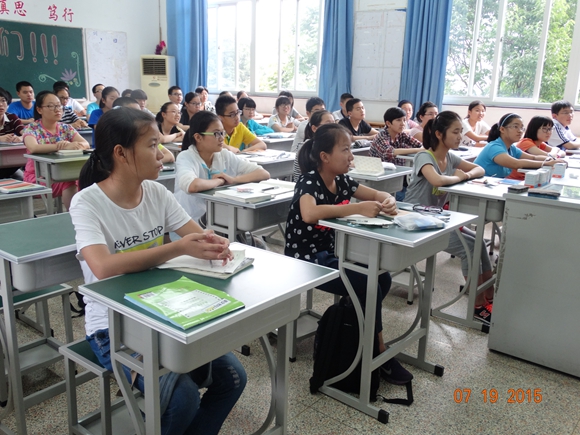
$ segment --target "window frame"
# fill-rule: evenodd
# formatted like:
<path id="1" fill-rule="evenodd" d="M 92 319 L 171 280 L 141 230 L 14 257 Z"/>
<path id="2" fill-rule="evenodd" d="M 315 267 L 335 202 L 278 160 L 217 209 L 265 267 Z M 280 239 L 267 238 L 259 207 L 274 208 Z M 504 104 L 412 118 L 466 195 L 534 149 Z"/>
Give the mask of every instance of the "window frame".
<path id="1" fill-rule="evenodd" d="M 488 106 L 539 108 L 550 108 L 551 103 L 538 102 L 539 97 L 546 50 L 548 38 L 548 32 L 553 4 L 552 0 L 546 0 L 542 25 L 542 32 L 540 36 L 540 43 L 536 65 L 533 96 L 529 98 L 519 98 L 501 97 L 497 96 L 499 89 L 498 83 L 506 22 L 506 9 L 508 0 L 498 0 L 498 25 L 495 42 L 496 49 L 494 54 L 490 87 L 490 96 L 477 96 L 472 94 L 478 46 L 476 43 L 479 36 L 479 28 L 484 0 L 476 0 L 475 10 L 476 12 L 472 42 L 468 88 L 468 95 L 464 96 L 456 95 L 444 95 L 443 104 L 448 105 L 466 105 L 475 99 L 480 100 Z M 580 0 L 577 1 L 574 30 L 573 34 L 563 99 L 569 101 L 576 107 L 580 107 L 580 57 L 572 54 L 580 52 Z"/>
<path id="2" fill-rule="evenodd" d="M 277 91 L 258 91 L 257 80 L 257 67 L 256 52 L 257 28 L 256 21 L 257 5 L 259 1 L 273 1 L 271 0 L 208 0 L 208 11 L 216 8 L 216 21 L 219 23 L 219 7 L 236 6 L 242 2 L 250 2 L 252 14 L 250 36 L 250 88 L 243 90 L 255 96 L 277 96 L 281 90 L 291 91 L 296 98 L 316 96 L 319 94 L 322 44 L 324 5 L 324 0 L 316 0 L 319 5 L 319 16 L 317 50 L 317 65 L 318 73 L 316 77 L 316 89 L 311 91 L 296 90 L 298 78 L 300 51 L 298 40 L 300 36 L 299 26 L 301 13 L 306 5 L 312 4 L 312 0 L 296 0 L 296 19 L 295 24 L 296 28 L 294 57 L 295 55 L 293 86 L 286 88 L 281 87 L 283 63 L 281 53 L 282 46 L 281 31 L 282 9 L 281 5 L 278 19 L 278 63 Z M 216 78 L 217 88 L 208 87 L 210 93 L 218 93 L 222 91 L 237 91 L 243 88 L 239 83 L 239 71 L 236 67 L 234 89 L 226 89 L 220 82 L 220 60 L 221 56 L 218 43 L 217 66 L 218 77 Z M 238 66 L 240 44 L 239 29 L 236 21 L 235 26 L 235 65 Z M 208 22 L 208 40 L 211 33 L 215 33 L 216 41 L 219 41 L 219 24 L 216 29 L 211 29 Z M 277 0 L 282 4 L 285 0 Z M 304 5 L 301 10 L 301 4 Z"/>

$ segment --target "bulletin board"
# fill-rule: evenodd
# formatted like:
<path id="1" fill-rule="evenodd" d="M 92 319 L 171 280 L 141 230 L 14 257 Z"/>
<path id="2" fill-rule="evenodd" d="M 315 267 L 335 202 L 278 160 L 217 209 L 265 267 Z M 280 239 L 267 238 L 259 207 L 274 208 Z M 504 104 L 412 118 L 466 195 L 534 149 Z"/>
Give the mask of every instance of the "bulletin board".
<path id="1" fill-rule="evenodd" d="M 88 70 L 88 82 L 90 87 L 100 83 L 106 86 L 114 86 L 120 93 L 129 86 L 129 74 L 127 44 L 127 36 L 126 32 L 104 31 L 89 29 L 84 30 Z"/>
<path id="2" fill-rule="evenodd" d="M 33 86 L 36 93 L 42 90 L 51 90 L 54 82 L 63 80 L 69 84 L 71 97 L 78 98 L 86 97 L 85 64 L 82 28 L 77 28 L 46 25 L 0 20 L 0 86 L 4 87 L 15 97 L 15 84 L 20 81 L 29 81 Z"/>

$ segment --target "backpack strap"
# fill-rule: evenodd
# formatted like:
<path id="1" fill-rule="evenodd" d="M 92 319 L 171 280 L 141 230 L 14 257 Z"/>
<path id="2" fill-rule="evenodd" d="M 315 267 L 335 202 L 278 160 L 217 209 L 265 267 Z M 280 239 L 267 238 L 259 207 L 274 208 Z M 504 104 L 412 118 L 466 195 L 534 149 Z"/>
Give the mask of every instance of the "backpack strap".
<path id="1" fill-rule="evenodd" d="M 400 404 L 398 405 L 410 406 L 413 402 L 414 401 L 412 388 L 412 381 L 410 381 L 405 384 L 407 392 L 407 399 L 396 398 L 394 399 L 388 399 L 381 395 L 376 396 L 382 398 L 385 403 Z"/>

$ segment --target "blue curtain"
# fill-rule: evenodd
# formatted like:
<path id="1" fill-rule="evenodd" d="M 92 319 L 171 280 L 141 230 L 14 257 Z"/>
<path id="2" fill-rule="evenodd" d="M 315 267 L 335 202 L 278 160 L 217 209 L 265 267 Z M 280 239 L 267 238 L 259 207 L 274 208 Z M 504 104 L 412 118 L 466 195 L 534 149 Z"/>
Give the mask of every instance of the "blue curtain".
<path id="1" fill-rule="evenodd" d="M 449 44 L 449 36 L 452 7 L 452 0 L 408 0 L 404 50 L 399 99 L 406 99 L 412 102 L 416 112 L 423 102 L 431 101 L 441 108 L 444 91 L 446 66 Z"/>
<path id="2" fill-rule="evenodd" d="M 167 16 L 167 42 L 168 54 L 175 57 L 177 78 L 177 85 L 181 87 L 185 93 L 200 85 L 207 86 L 208 33 L 207 0 L 167 0 L 166 8 Z"/>
<path id="3" fill-rule="evenodd" d="M 351 93 L 351 72 L 353 52 L 354 30 L 354 2 L 350 0 L 325 0 L 324 17 L 323 41 L 319 84 L 320 96 L 325 102 L 326 108 L 333 111 L 339 109 L 340 95 L 347 92 Z"/>

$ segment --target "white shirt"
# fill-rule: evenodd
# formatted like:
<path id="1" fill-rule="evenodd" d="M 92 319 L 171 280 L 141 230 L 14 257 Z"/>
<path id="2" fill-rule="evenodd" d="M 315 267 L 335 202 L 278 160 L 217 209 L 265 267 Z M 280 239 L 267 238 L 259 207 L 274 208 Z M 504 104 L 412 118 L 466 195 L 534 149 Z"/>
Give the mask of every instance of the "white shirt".
<path id="1" fill-rule="evenodd" d="M 294 138 L 293 143 L 290 150 L 292 152 L 297 152 L 298 145 L 303 142 L 305 141 L 305 129 L 308 123 L 308 119 L 300 123 Z"/>
<path id="2" fill-rule="evenodd" d="M 483 135 L 490 130 L 490 126 L 482 120 L 477 122 L 474 130 L 469 123 L 469 120 L 466 118 L 462 120 L 462 140 L 459 146 L 471 146 L 475 145 L 475 142 L 465 135 L 469 132 L 472 132 L 477 135 Z"/>
<path id="3" fill-rule="evenodd" d="M 69 99 L 67 102 L 66 107 L 70 107 L 72 108 L 74 112 L 81 112 L 86 109 L 74 98 L 69 98 Z"/>
<path id="4" fill-rule="evenodd" d="M 162 245 L 164 234 L 181 228 L 191 219 L 179 205 L 172 194 L 162 184 L 147 180 L 142 183 L 143 195 L 141 203 L 133 209 L 123 209 L 110 200 L 96 183 L 76 194 L 72 199 L 70 213 L 76 232 L 77 258 L 79 259 L 86 284 L 98 281 L 82 256 L 81 249 L 93 245 L 105 245 L 111 254 L 142 250 Z M 87 337 L 99 330 L 108 328 L 108 311 L 106 307 L 85 296 L 86 309 L 85 326 Z"/>
<path id="5" fill-rule="evenodd" d="M 213 154 L 212 164 L 209 169 L 196 149 L 195 145 L 191 145 L 188 149 L 178 154 L 176 161 L 176 179 L 174 191 L 175 197 L 179 203 L 192 218 L 196 221 L 206 212 L 206 206 L 204 200 L 187 192 L 190 185 L 196 178 L 207 179 L 211 179 L 213 175 L 223 172 L 233 177 L 243 174 L 250 173 L 260 168 L 260 166 L 237 156 L 228 150 L 224 149 L 221 151 Z"/>
<path id="6" fill-rule="evenodd" d="M 557 119 L 553 119 L 554 124 L 551 136 L 547 144 L 552 147 L 558 147 L 565 150 L 564 144 L 575 141 L 577 139 L 568 126 L 564 127 Z"/>

